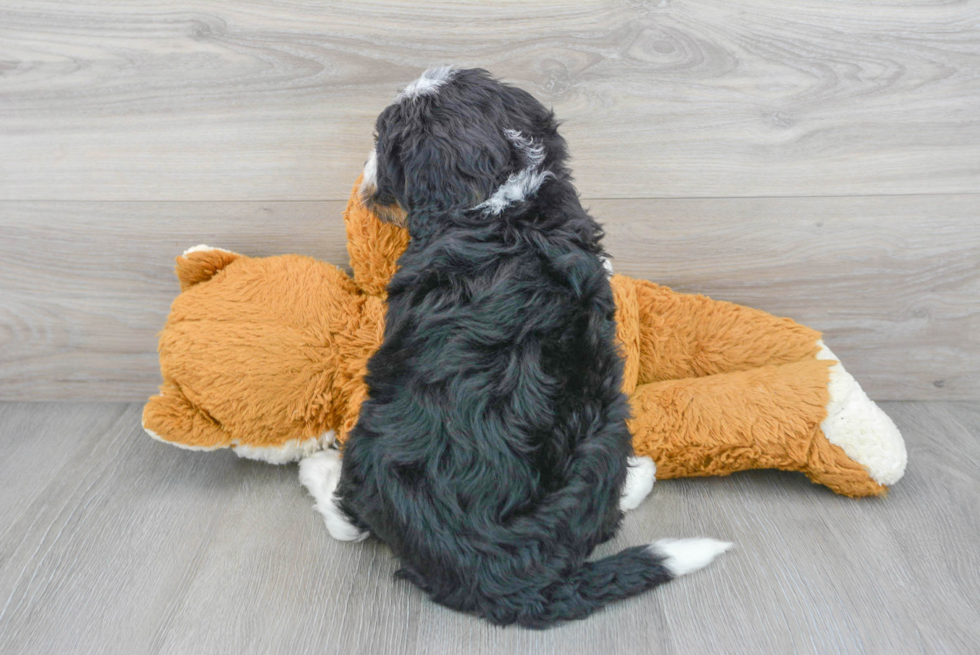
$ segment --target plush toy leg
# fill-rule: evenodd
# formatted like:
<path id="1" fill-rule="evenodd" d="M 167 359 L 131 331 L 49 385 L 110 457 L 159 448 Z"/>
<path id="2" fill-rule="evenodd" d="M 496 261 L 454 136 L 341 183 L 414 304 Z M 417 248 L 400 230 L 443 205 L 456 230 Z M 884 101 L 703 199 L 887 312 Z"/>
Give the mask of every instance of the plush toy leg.
<path id="1" fill-rule="evenodd" d="M 625 390 L 644 389 L 635 400 L 636 430 L 647 431 L 650 418 L 641 414 L 647 406 L 669 422 L 675 413 L 665 410 L 684 388 L 696 395 L 683 420 L 697 425 L 714 417 L 739 433 L 738 415 L 746 419 L 753 430 L 741 430 L 743 443 L 731 470 L 771 467 L 805 471 L 811 478 L 849 495 L 879 493 L 902 477 L 906 460 L 905 446 L 896 427 L 834 358 L 814 330 L 758 310 L 694 295 L 681 294 L 650 282 L 615 276 L 612 283 L 620 308 L 620 338 L 627 350 Z M 723 473 L 724 466 L 717 463 L 707 473 L 681 467 L 674 473 L 670 466 L 673 456 L 664 453 L 672 446 L 665 442 L 660 446 L 661 458 L 656 458 L 662 478 Z M 800 464 L 798 441 L 813 445 L 807 467 L 792 468 Z M 857 485 L 848 470 L 855 467 L 877 486 Z M 759 389 L 781 402 L 775 405 L 758 396 Z M 696 409 L 698 402 L 706 402 L 704 420 Z M 806 372 L 809 378 L 794 380 L 792 376 Z M 818 425 L 815 433 L 799 424 Z M 690 423 L 681 422 L 679 429 L 690 429 Z M 750 440 L 756 436 L 766 437 L 755 444 Z M 813 405 L 814 393 L 823 399 Z M 757 389 L 745 385 L 767 383 Z M 837 462 L 842 454 L 850 461 Z M 638 445 L 638 454 L 648 454 Z M 664 383 L 663 387 L 642 385 Z"/>
<path id="2" fill-rule="evenodd" d="M 820 333 L 786 318 L 777 317 L 763 311 L 698 295 L 683 294 L 651 282 L 616 275 L 612 281 L 617 300 L 620 339 L 626 342 L 627 351 L 635 353 L 636 384 L 704 376 L 750 369 L 762 366 L 786 364 L 815 358 L 819 350 Z M 635 313 L 635 318 L 622 313 L 627 306 Z"/>
<path id="3" fill-rule="evenodd" d="M 827 440 L 821 429 L 829 400 L 828 369 L 831 363 L 813 358 L 807 361 L 679 380 L 663 381 L 641 385 L 631 396 L 633 415 L 630 425 L 637 454 L 650 456 L 656 461 L 660 479 L 731 474 L 737 471 L 765 468 L 804 472 L 812 481 L 825 485 L 837 493 L 854 497 L 883 494 L 886 488 L 875 481 L 865 468 Z"/>
<path id="4" fill-rule="evenodd" d="M 166 382 L 161 386 L 159 394 L 150 398 L 144 407 L 142 418 L 142 427 L 147 434 L 156 440 L 188 450 L 207 451 L 230 447 L 240 457 L 276 464 L 293 462 L 329 446 L 334 441 L 335 432 L 330 430 L 317 437 L 286 439 L 269 446 L 241 443 L 235 433 L 228 430 L 187 398 L 178 386 L 171 382 Z"/>
<path id="5" fill-rule="evenodd" d="M 188 400 L 177 385 L 167 382 L 161 386 L 159 395 L 151 397 L 144 407 L 142 418 L 142 426 L 149 436 L 160 441 L 188 450 L 214 450 L 229 445 L 231 438 L 219 425 Z"/>
<path id="6" fill-rule="evenodd" d="M 821 349 L 816 359 L 830 361 L 828 390 L 830 397 L 827 407 L 827 415 L 821 424 L 821 430 L 830 442 L 842 448 L 850 458 L 862 464 L 876 481 L 883 485 L 892 485 L 903 476 L 907 462 L 907 454 L 904 442 L 896 425 L 866 394 L 857 382 L 843 367 L 831 351 L 820 341 Z"/>

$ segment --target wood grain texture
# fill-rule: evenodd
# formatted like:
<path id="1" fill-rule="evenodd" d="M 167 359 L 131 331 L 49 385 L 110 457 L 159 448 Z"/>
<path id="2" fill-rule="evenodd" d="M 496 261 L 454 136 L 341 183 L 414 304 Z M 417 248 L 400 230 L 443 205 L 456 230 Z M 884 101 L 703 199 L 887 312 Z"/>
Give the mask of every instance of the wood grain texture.
<path id="1" fill-rule="evenodd" d="M 657 482 L 650 498 L 627 517 L 621 534 L 599 554 L 665 536 L 707 535 L 734 541 L 737 547 L 704 571 L 606 609 L 589 619 L 542 632 L 498 628 L 432 604 L 410 585 L 391 578 L 396 565 L 387 549 L 374 541 L 354 545 L 332 541 L 297 481 L 295 466 L 274 467 L 240 460 L 230 453 L 193 454 L 148 439 L 139 428 L 139 404 L 0 404 L 0 443 L 19 454 L 0 463 L 0 653 L 241 653 L 446 654 L 519 653 L 555 655 L 594 653 L 973 653 L 980 640 L 980 527 L 974 515 L 980 496 L 980 407 L 975 403 L 884 403 L 909 445 L 909 471 L 885 499 L 852 500 L 834 495 L 797 474 L 757 471 L 730 477 Z M 27 484 L 6 484 L 12 473 Z"/>
<path id="2" fill-rule="evenodd" d="M 975 195 L 859 198 L 595 200 L 586 202 L 608 229 L 607 245 L 617 271 L 665 284 L 685 293 L 702 293 L 790 317 L 825 332 L 827 341 L 874 399 L 977 399 L 980 393 L 980 210 Z M 346 265 L 340 201 L 316 203 L 111 203 L 9 202 L 0 232 L 0 400 L 142 400 L 154 392 L 159 381 L 156 336 L 179 289 L 172 271 L 174 256 L 200 242 L 252 255 L 298 252 Z"/>
<path id="3" fill-rule="evenodd" d="M 627 201 L 592 201 L 593 214 L 605 220 L 615 270 L 661 283 L 684 293 L 699 293 L 789 317 L 824 332 L 825 341 L 875 399 L 980 399 L 980 203 L 975 195 L 935 196 Z"/>
<path id="4" fill-rule="evenodd" d="M 342 200 L 369 147 L 373 119 L 401 87 L 433 63 L 482 66 L 534 93 L 562 117 L 584 195 L 621 198 L 980 193 L 980 4 L 925 1 L 903 3 L 787 0 L 655 2 L 573 1 L 468 3 L 255 1 L 247 2 L 137 0 L 115 3 L 26 0 L 0 10 L 0 200 Z"/>
<path id="5" fill-rule="evenodd" d="M 160 381 L 155 337 L 164 324 L 173 298 L 180 292 L 173 270 L 175 256 L 201 242 L 255 256 L 297 252 L 311 254 L 341 265 L 347 261 L 342 217 L 344 203 L 174 203 L 8 203 L 0 227 L 0 376 L 0 399 L 139 400 L 153 393 Z"/>

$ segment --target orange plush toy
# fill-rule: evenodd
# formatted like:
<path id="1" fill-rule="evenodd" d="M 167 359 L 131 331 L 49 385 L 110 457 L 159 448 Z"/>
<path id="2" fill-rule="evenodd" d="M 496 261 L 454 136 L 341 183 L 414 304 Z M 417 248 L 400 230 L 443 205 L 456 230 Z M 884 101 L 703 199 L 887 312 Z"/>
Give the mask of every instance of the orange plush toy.
<path id="1" fill-rule="evenodd" d="M 360 204 L 356 185 L 345 214 L 352 277 L 334 266 L 297 254 L 257 259 L 199 245 L 176 260 L 182 292 L 175 301 L 158 343 L 164 384 L 144 408 L 143 427 L 154 438 L 186 449 L 207 450 L 230 447 L 241 456 L 276 463 L 291 462 L 346 439 L 364 399 L 366 362 L 382 342 L 386 286 L 409 239 L 404 229 L 381 222 Z M 882 494 L 903 475 L 906 462 L 905 444 L 894 424 L 864 393 L 820 339 L 819 333 L 783 317 L 702 296 L 680 294 L 650 282 L 615 274 L 612 284 L 617 304 L 618 335 L 626 358 L 624 387 L 633 408 L 630 424 L 636 454 L 653 458 L 660 478 L 723 475 L 748 469 L 771 468 L 800 472 L 835 492 L 854 497 Z"/>

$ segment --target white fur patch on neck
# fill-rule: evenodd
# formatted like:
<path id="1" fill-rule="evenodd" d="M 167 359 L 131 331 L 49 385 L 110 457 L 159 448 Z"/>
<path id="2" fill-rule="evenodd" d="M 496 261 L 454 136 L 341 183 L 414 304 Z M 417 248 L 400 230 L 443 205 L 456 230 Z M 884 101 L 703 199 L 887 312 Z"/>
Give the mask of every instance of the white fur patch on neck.
<path id="1" fill-rule="evenodd" d="M 437 89 L 450 80 L 455 72 L 455 68 L 451 66 L 440 66 L 431 68 L 427 70 L 418 78 L 405 87 L 397 96 L 395 102 L 400 102 L 406 99 L 414 99 L 420 96 L 436 93 Z"/>
<path id="2" fill-rule="evenodd" d="M 370 153 L 363 170 L 362 179 L 359 191 L 362 196 L 367 192 L 372 191 L 376 187 L 377 175 L 377 153 L 375 148 Z"/>
<path id="3" fill-rule="evenodd" d="M 526 167 L 520 171 L 509 176 L 507 180 L 485 201 L 472 209 L 481 210 L 488 215 L 497 215 L 510 205 L 521 202 L 526 198 L 535 194 L 543 182 L 554 174 L 549 171 L 541 171 L 539 166 L 543 163 L 545 156 L 543 144 L 536 144 L 520 132 L 513 130 L 505 130 L 505 135 L 524 156 Z"/>

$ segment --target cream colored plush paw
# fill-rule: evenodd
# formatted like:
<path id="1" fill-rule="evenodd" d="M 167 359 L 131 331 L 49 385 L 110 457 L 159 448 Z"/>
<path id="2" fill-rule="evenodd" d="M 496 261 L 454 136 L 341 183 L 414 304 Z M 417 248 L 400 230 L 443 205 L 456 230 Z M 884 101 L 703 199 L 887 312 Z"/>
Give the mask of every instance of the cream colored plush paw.
<path id="1" fill-rule="evenodd" d="M 655 482 L 656 465 L 650 457 L 628 457 L 628 472 L 620 502 L 620 509 L 625 512 L 636 508 L 650 493 Z"/>
<path id="2" fill-rule="evenodd" d="M 237 455 L 244 458 L 275 464 L 284 464 L 298 461 L 330 446 L 335 440 L 335 430 L 329 430 L 320 436 L 307 439 L 293 439 L 276 446 L 256 446 L 235 444 L 232 448 Z"/>
<path id="3" fill-rule="evenodd" d="M 339 454 L 336 450 L 326 450 L 314 454 L 302 460 L 299 466 L 299 479 L 316 501 L 314 508 L 323 515 L 328 531 L 333 538 L 342 541 L 361 541 L 368 536 L 368 532 L 363 532 L 353 525 L 338 505 L 335 491 L 340 481 L 342 464 Z"/>
<path id="4" fill-rule="evenodd" d="M 820 340 L 818 344 L 821 348 L 816 359 L 839 361 L 829 369 L 830 377 L 828 385 L 830 395 L 826 418 L 821 424 L 821 428 L 828 441 L 842 448 L 849 457 L 863 466 L 878 484 L 890 486 L 902 478 L 907 464 L 907 454 L 903 438 L 895 424 L 866 394 L 853 377 L 843 368 L 838 359 Z"/>

